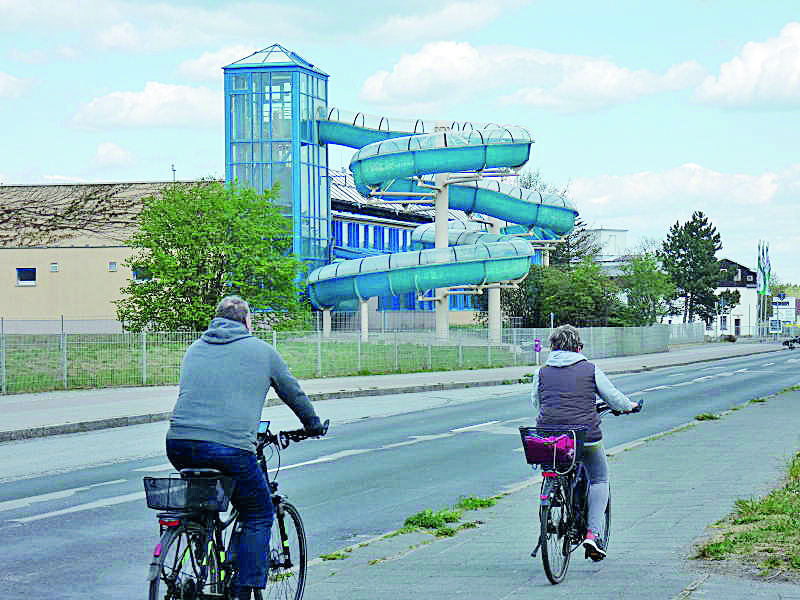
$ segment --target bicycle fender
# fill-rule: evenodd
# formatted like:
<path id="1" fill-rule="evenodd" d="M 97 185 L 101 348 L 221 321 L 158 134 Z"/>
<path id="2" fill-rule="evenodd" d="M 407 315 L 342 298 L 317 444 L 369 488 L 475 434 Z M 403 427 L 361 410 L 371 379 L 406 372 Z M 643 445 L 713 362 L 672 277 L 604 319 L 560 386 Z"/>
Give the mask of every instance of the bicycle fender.
<path id="1" fill-rule="evenodd" d="M 161 556 L 162 550 L 166 549 L 174 535 L 173 531 L 167 530 L 162 536 L 154 549 L 148 573 L 147 581 L 155 581 L 159 576 L 161 565 Z"/>
<path id="2" fill-rule="evenodd" d="M 554 482 L 550 479 L 545 479 L 543 482 L 540 494 L 540 506 L 545 507 L 550 506 L 554 491 Z"/>

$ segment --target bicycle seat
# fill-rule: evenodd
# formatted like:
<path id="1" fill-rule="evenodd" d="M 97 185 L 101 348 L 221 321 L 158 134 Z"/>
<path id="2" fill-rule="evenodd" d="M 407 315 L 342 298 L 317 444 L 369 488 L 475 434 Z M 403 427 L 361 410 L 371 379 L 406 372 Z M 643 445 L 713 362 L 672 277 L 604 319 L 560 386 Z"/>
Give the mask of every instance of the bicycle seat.
<path id="1" fill-rule="evenodd" d="M 188 468 L 186 469 L 181 469 L 180 472 L 181 477 L 185 479 L 192 478 L 216 478 L 222 476 L 222 472 L 216 469 L 206 468 Z"/>

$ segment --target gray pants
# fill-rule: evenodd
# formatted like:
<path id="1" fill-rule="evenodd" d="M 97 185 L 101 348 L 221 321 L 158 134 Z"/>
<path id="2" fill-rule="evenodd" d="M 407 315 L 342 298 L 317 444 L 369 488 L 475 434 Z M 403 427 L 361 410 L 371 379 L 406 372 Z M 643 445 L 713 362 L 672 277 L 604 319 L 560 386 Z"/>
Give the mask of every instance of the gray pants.
<path id="1" fill-rule="evenodd" d="M 609 498 L 608 467 L 604 445 L 602 441 L 585 444 L 584 448 L 583 459 L 589 473 L 590 483 L 588 505 L 589 503 L 588 529 L 598 535 L 602 535 L 605 524 L 604 515 Z"/>

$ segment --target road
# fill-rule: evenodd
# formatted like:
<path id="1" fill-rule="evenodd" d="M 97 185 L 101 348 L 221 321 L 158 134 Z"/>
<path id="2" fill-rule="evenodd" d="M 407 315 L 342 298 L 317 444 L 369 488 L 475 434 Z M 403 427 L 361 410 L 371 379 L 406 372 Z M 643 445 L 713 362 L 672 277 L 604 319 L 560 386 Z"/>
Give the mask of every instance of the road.
<path id="1" fill-rule="evenodd" d="M 437 408 L 348 422 L 336 421 L 337 399 L 316 404 L 319 413 L 334 423 L 328 437 L 293 445 L 282 454 L 281 488 L 300 509 L 309 535 L 311 558 L 401 527 L 405 517 L 425 508 L 444 508 L 466 495 L 490 496 L 524 480 L 529 472 L 519 449 L 518 426 L 530 422 L 529 386 L 511 385 L 424 393 Z M 158 533 L 153 513 L 144 503 L 140 477 L 169 471 L 163 451 L 165 422 L 0 445 L 0 533 L 5 551 L 0 558 L 0 579 L 4 585 L 3 597 L 103 598 L 118 599 L 139 598 L 144 593 L 146 568 Z M 788 352 L 729 359 L 611 377 L 619 389 L 634 398 L 647 397 L 643 414 L 605 419 L 604 428 L 607 448 L 686 423 L 701 413 L 714 413 L 800 383 L 797 367 L 800 359 Z M 296 428 L 288 409 L 275 418 L 276 428 Z M 405 396 L 396 396 L 399 407 Z"/>

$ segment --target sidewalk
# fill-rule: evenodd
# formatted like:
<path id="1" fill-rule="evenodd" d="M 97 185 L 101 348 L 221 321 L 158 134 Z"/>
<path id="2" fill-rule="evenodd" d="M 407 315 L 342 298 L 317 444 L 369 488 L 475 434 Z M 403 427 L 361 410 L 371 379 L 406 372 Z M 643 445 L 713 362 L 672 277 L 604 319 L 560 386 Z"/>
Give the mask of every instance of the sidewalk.
<path id="1" fill-rule="evenodd" d="M 145 423 L 168 419 L 177 395 L 177 386 L 153 386 L 60 391 L 0 396 L 0 442 Z M 300 381 L 312 401 L 333 399 L 409 393 L 424 391 L 499 385 L 522 382 L 531 374 L 535 365 L 489 369 L 310 379 Z M 688 364 L 722 358 L 785 350 L 780 343 L 747 344 L 713 343 L 680 348 L 669 352 L 593 360 L 608 374 L 642 371 L 665 366 Z M 270 404 L 281 402 L 271 390 L 268 399 Z M 541 361 L 545 359 L 546 353 L 542 353 Z"/>
<path id="2" fill-rule="evenodd" d="M 538 485 L 533 479 L 521 484 L 491 508 L 466 512 L 461 521 L 480 521 L 478 528 L 462 530 L 449 539 L 418 532 L 373 540 L 343 553 L 347 558 L 329 561 L 315 560 L 310 568 L 305 598 L 355 600 L 423 598 L 433 600 L 463 597 L 488 599 L 569 598 L 683 600 L 689 599 L 746 600 L 800 599 L 800 586 L 791 583 L 771 582 L 721 573 L 720 564 L 688 560 L 697 539 L 714 532 L 706 528 L 730 513 L 736 499 L 762 495 L 779 484 L 789 458 L 800 448 L 800 391 L 771 396 L 768 401 L 726 413 L 720 420 L 699 422 L 693 426 L 644 442 L 610 450 L 609 462 L 612 490 L 612 530 L 608 559 L 596 564 L 584 559 L 580 551 L 573 555 L 566 581 L 553 587 L 545 577 L 540 557 L 529 557 L 538 537 Z M 525 478 L 527 467 L 520 452 L 520 479 Z"/>

